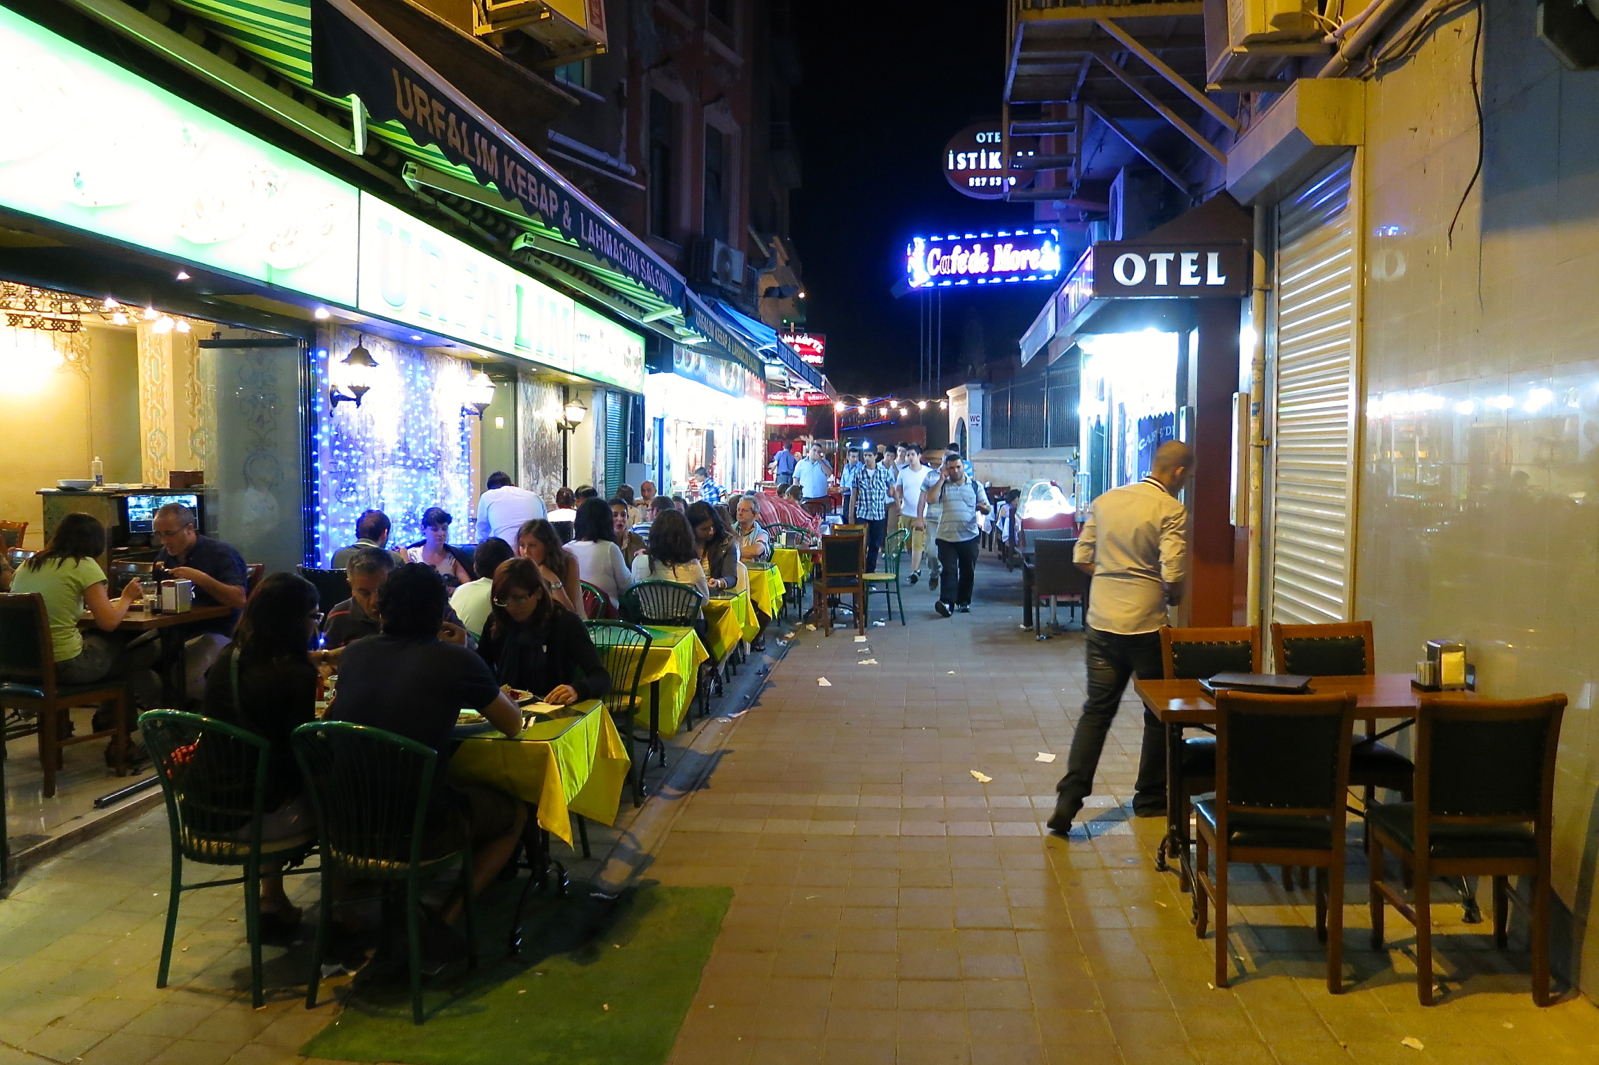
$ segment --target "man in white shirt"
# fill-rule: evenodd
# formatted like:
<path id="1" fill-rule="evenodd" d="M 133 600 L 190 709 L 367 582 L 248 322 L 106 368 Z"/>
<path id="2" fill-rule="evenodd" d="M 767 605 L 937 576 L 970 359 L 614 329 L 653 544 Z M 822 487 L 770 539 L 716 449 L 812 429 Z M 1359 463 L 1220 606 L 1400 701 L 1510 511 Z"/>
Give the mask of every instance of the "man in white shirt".
<path id="1" fill-rule="evenodd" d="M 901 446 L 900 453 L 905 464 L 896 469 L 895 500 L 899 505 L 898 529 L 909 531 L 909 543 L 911 571 L 908 583 L 914 585 L 920 580 L 922 556 L 926 545 L 926 522 L 917 516 L 924 503 L 924 492 L 935 474 L 930 468 L 922 464 L 920 447 L 913 443 Z"/>
<path id="2" fill-rule="evenodd" d="M 1157 450 L 1151 474 L 1140 482 L 1108 491 L 1095 500 L 1073 557 L 1078 566 L 1093 576 L 1086 621 L 1087 695 L 1070 750 L 1066 774 L 1058 784 L 1056 809 L 1046 825 L 1053 832 L 1066 836 L 1091 790 L 1104 743 L 1129 678 L 1154 679 L 1164 675 L 1159 631 L 1167 622 L 1167 607 L 1180 601 L 1187 566 L 1186 511 L 1175 495 L 1184 486 L 1192 465 L 1192 450 L 1181 441 L 1169 441 Z M 1146 709 L 1140 761 L 1132 805 L 1136 816 L 1163 816 L 1166 811 L 1165 730 Z"/>
<path id="3" fill-rule="evenodd" d="M 535 493 L 516 486 L 505 472 L 494 472 L 488 478 L 485 490 L 479 498 L 477 513 L 477 536 L 480 541 L 495 536 L 515 546 L 520 528 L 528 521 L 547 517 L 547 507 Z"/>

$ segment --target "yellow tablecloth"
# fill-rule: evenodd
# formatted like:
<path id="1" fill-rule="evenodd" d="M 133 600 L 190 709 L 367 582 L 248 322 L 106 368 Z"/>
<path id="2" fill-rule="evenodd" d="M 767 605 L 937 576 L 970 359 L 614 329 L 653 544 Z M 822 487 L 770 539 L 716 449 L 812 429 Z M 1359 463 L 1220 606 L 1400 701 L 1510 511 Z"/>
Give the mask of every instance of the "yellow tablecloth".
<path id="1" fill-rule="evenodd" d="M 774 566 L 762 568 L 754 565 L 749 565 L 749 595 L 752 603 L 770 618 L 776 617 L 781 607 L 784 591 L 784 580 L 778 569 Z"/>
<path id="2" fill-rule="evenodd" d="M 600 700 L 577 704 L 581 715 L 553 720 L 537 719 L 515 740 L 496 733 L 463 740 L 450 762 L 451 779 L 488 786 L 537 806 L 538 825 L 571 845 L 571 811 L 607 826 L 613 823 L 631 764 L 628 749 Z"/>
<path id="3" fill-rule="evenodd" d="M 731 598 L 721 599 L 713 597 L 705 602 L 704 609 L 707 625 L 706 647 L 718 661 L 724 660 L 737 646 L 743 637 L 744 619 L 750 612 L 747 594 L 742 592 Z"/>
<path id="4" fill-rule="evenodd" d="M 651 648 L 645 660 L 639 686 L 639 705 L 634 717 L 636 723 L 647 728 L 650 720 L 651 685 L 658 685 L 659 703 L 659 734 L 667 739 L 675 735 L 696 693 L 699 666 L 710 656 L 692 627 L 646 626 L 652 638 Z"/>
<path id="5" fill-rule="evenodd" d="M 808 552 L 803 554 L 796 548 L 775 547 L 772 553 L 772 562 L 787 584 L 800 584 L 809 574 L 812 564 L 812 559 Z"/>

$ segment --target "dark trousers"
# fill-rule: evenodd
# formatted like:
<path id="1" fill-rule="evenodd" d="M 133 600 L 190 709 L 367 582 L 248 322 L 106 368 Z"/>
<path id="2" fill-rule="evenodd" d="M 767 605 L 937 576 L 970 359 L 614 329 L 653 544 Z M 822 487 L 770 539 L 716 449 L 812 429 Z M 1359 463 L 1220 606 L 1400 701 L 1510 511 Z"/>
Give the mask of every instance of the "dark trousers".
<path id="1" fill-rule="evenodd" d="M 951 605 L 969 605 L 972 598 L 979 544 L 977 536 L 968 540 L 953 542 L 941 540 L 936 541 L 938 558 L 943 575 L 939 594 L 945 603 Z"/>
<path id="2" fill-rule="evenodd" d="M 1058 784 L 1056 812 L 1075 819 L 1093 788 L 1094 778 L 1107 735 L 1130 677 L 1157 679 L 1164 675 L 1159 632 L 1126 635 L 1086 629 L 1087 696 L 1068 756 L 1067 772 Z M 1134 797 L 1135 813 L 1159 813 L 1165 811 L 1165 747 L 1164 726 L 1145 709 L 1142 746 Z"/>
<path id="3" fill-rule="evenodd" d="M 876 570 L 879 553 L 884 546 L 886 525 L 886 518 L 860 519 L 860 524 L 864 524 L 866 531 L 866 557 L 865 572 L 872 572 Z"/>

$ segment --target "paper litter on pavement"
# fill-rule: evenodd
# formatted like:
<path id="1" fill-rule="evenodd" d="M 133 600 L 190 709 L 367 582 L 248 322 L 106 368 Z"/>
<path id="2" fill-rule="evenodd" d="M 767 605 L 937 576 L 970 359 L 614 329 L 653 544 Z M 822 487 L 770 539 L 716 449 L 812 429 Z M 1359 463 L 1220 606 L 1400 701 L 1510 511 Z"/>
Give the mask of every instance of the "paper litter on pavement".
<path id="1" fill-rule="evenodd" d="M 867 637 L 863 635 L 859 635 L 853 638 L 854 643 L 863 643 L 867 641 Z"/>
<path id="2" fill-rule="evenodd" d="M 1043 763 L 1051 763 L 1055 761 L 1057 756 L 1053 753 L 1043 752 L 1038 752 L 1035 761 Z"/>
<path id="3" fill-rule="evenodd" d="M 986 783 L 991 782 L 993 778 L 975 769 L 968 772 L 980 783 Z"/>
<path id="4" fill-rule="evenodd" d="M 882 627 L 886 625 L 886 622 L 880 620 L 878 621 L 872 621 L 871 624 L 872 627 Z"/>
<path id="5" fill-rule="evenodd" d="M 858 661 L 858 665 L 877 665 L 878 661 L 874 658 L 866 658 Z"/>
<path id="6" fill-rule="evenodd" d="M 827 687 L 832 686 L 830 681 L 824 677 L 819 677 L 817 680 L 817 686 Z"/>
<path id="7" fill-rule="evenodd" d="M 1408 1036 L 1401 1039 L 1401 1045 L 1414 1050 L 1420 1051 L 1425 1049 L 1423 1042 L 1417 1038 Z"/>

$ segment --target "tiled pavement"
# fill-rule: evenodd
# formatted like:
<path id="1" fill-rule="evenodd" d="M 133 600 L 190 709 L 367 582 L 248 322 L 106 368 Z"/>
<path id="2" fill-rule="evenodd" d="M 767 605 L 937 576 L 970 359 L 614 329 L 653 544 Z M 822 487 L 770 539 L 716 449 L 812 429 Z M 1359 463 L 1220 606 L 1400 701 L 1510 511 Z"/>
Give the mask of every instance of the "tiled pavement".
<path id="1" fill-rule="evenodd" d="M 1108 743 L 1091 834 L 1060 841 L 1042 832 L 1083 692 L 1080 636 L 1038 642 L 1018 629 L 1015 576 L 985 560 L 973 614 L 938 620 L 924 585 L 906 590 L 912 622 L 870 628 L 866 654 L 850 630 L 800 633 L 757 706 L 737 722 L 707 784 L 688 799 L 644 875 L 666 883 L 732 885 L 736 896 L 673 1056 L 675 1065 L 1097 1063 L 1526 1063 L 1599 1062 L 1599 1011 L 1578 995 L 1540 1012 L 1527 995 L 1526 954 L 1490 952 L 1480 926 L 1458 926 L 1459 907 L 1440 906 L 1439 964 L 1450 989 L 1437 1007 L 1418 1007 L 1403 922 L 1390 921 L 1390 953 L 1366 950 L 1363 877 L 1353 869 L 1345 953 L 1350 990 L 1327 995 L 1306 892 L 1287 893 L 1266 878 L 1236 888 L 1233 988 L 1210 988 L 1212 940 L 1196 941 L 1173 875 L 1154 872 L 1150 859 L 1160 824 L 1125 819 L 1140 728 L 1129 704 Z M 292 990 L 301 974 L 269 959 L 268 981 L 281 989 L 262 1012 L 249 1010 L 238 894 L 225 890 L 186 895 L 171 989 L 153 988 L 167 880 L 166 826 L 159 812 L 32 870 L 0 908 L 0 1065 L 49 1062 L 125 1065 L 268 1065 L 302 1061 L 294 1049 L 336 1015 L 331 1004 L 307 1013 Z"/>

